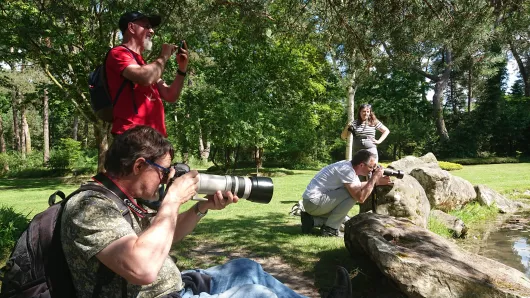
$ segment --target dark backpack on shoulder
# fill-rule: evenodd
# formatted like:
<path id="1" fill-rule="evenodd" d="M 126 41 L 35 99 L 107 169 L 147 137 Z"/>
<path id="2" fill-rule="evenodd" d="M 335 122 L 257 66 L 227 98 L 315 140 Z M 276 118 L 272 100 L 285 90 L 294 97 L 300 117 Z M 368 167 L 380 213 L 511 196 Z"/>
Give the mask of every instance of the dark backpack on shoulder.
<path id="1" fill-rule="evenodd" d="M 64 192 L 57 191 L 49 197 L 49 208 L 35 216 L 31 221 L 28 227 L 22 234 L 18 240 L 5 266 L 1 269 L 2 275 L 2 284 L 0 294 L 0 298 L 57 298 L 75 298 L 76 294 L 69 268 L 64 255 L 60 237 L 62 212 L 67 201 L 74 195 L 87 190 L 91 190 L 103 193 L 117 203 L 123 215 L 132 226 L 132 219 L 129 214 L 129 210 L 120 198 L 110 190 L 98 184 L 85 184 L 65 198 Z M 98 272 L 98 281 L 92 297 L 97 297 L 102 285 L 111 280 L 115 274 L 101 263 Z M 63 198 L 59 203 L 55 203 L 56 196 Z"/>
<path id="2" fill-rule="evenodd" d="M 122 83 L 118 90 L 114 99 L 112 99 L 109 90 L 106 72 L 106 62 L 111 50 L 107 52 L 103 64 L 97 66 L 95 70 L 89 74 L 88 80 L 91 106 L 94 112 L 98 118 L 106 122 L 113 123 L 113 107 L 115 106 L 124 87 L 128 84 L 131 88 L 133 107 L 135 114 L 138 113 L 134 97 L 134 83 L 124 77 Z M 122 46 L 127 50 L 139 65 L 142 65 L 136 58 L 134 54 L 126 47 Z"/>

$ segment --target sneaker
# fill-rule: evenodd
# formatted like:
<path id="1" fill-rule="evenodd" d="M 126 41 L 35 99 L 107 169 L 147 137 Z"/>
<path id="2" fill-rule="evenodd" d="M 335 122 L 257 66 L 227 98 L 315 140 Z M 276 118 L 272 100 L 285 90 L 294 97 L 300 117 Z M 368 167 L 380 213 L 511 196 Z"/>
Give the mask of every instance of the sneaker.
<path id="1" fill-rule="evenodd" d="M 325 225 L 324 224 L 321 228 L 321 236 L 328 237 L 339 237 L 339 233 L 338 229 L 335 229 Z"/>
<path id="2" fill-rule="evenodd" d="M 351 280 L 348 271 L 344 268 L 340 266 L 337 266 L 336 277 L 335 282 L 333 287 L 329 293 L 325 298 L 352 298 L 352 289 Z"/>
<path id="3" fill-rule="evenodd" d="M 301 211 L 301 215 L 302 233 L 305 234 L 310 234 L 314 226 L 314 220 L 312 216 L 309 213 Z"/>
<path id="4" fill-rule="evenodd" d="M 350 217 L 346 215 L 339 229 L 340 232 L 344 232 L 345 228 L 345 225 L 347 221 L 351 219 Z"/>
<path id="5" fill-rule="evenodd" d="M 300 204 L 299 203 L 295 203 L 292 207 L 290 212 L 288 213 L 292 216 L 301 216 L 301 211 L 302 213 L 300 206 Z"/>

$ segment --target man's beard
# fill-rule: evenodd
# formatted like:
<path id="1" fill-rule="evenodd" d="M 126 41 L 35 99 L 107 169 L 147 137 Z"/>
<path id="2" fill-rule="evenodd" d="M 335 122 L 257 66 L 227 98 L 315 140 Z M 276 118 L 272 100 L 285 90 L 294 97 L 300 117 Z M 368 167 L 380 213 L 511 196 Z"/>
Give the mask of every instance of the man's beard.
<path id="1" fill-rule="evenodd" d="M 152 43 L 151 38 L 146 37 L 144 40 L 143 45 L 145 50 L 150 51 L 152 48 Z"/>

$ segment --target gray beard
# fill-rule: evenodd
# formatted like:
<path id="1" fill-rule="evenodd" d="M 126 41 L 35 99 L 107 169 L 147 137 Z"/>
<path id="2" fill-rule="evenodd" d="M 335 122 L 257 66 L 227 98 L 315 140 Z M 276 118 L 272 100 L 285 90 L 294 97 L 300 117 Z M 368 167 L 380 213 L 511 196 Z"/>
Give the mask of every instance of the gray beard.
<path id="1" fill-rule="evenodd" d="M 147 38 L 145 38 L 143 44 L 145 50 L 150 51 L 151 51 L 152 47 L 152 43 L 151 39 Z"/>

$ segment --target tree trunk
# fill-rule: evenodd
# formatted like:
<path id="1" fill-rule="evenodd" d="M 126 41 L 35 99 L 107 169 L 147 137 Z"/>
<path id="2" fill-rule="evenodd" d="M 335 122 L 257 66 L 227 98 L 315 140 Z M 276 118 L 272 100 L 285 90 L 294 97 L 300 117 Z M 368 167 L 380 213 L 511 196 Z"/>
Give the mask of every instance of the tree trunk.
<path id="1" fill-rule="evenodd" d="M 442 78 L 436 82 L 434 88 L 435 92 L 433 96 L 434 117 L 438 134 L 443 140 L 449 140 L 449 136 L 445 124 L 443 114 L 442 101 L 443 91 L 447 86 L 447 78 Z"/>
<path id="2" fill-rule="evenodd" d="M 257 172 L 256 170 L 257 175 L 259 173 L 259 169 L 261 169 L 263 164 L 263 148 L 261 147 L 256 146 L 255 149 L 254 155 L 256 166 Z"/>
<path id="3" fill-rule="evenodd" d="M 355 96 L 357 88 L 357 85 L 355 81 L 355 77 L 353 77 L 350 85 L 348 88 L 348 123 L 352 122 L 353 121 L 355 117 L 354 110 Z M 346 158 L 347 160 L 351 160 L 353 155 L 352 156 L 353 146 L 353 135 L 349 134 L 346 151 Z"/>
<path id="4" fill-rule="evenodd" d="M 48 93 L 47 89 L 44 89 L 43 104 L 43 164 L 47 164 L 48 160 L 49 162 L 50 155 L 49 140 L 50 142 L 49 135 L 49 102 Z"/>
<path id="5" fill-rule="evenodd" d="M 30 148 L 32 147 L 31 143 L 31 139 L 28 122 L 27 121 L 25 105 L 22 110 L 22 116 L 21 114 L 22 122 L 23 132 L 24 142 L 25 147 L 23 148 L 27 154 L 31 153 L 32 149 Z"/>
<path id="6" fill-rule="evenodd" d="M 4 135 L 3 123 L 3 119 L 1 113 L 0 115 L 0 153 L 6 153 L 7 151 Z M 6 160 L 2 166 L 3 170 L 1 172 L 5 173 L 9 171 L 9 165 Z"/>
<path id="7" fill-rule="evenodd" d="M 6 153 L 7 151 L 5 139 L 4 135 L 3 122 L 3 118 L 1 113 L 0 116 L 0 153 Z"/>
<path id="8" fill-rule="evenodd" d="M 89 121 L 85 119 L 84 122 L 84 129 L 83 144 L 83 148 L 86 149 L 88 148 L 89 129 L 90 122 Z"/>
<path id="9" fill-rule="evenodd" d="M 530 97 L 530 84 L 529 75 L 527 67 L 525 67 L 524 63 L 522 60 L 520 55 L 514 46 L 512 42 L 510 42 L 510 48 L 513 55 L 518 65 L 519 70 L 523 81 L 524 83 L 524 93 L 525 97 Z"/>
<path id="10" fill-rule="evenodd" d="M 19 131 L 19 124 L 18 109 L 19 105 L 17 101 L 17 91 L 15 90 L 13 91 L 12 92 L 12 102 L 13 124 L 13 149 L 19 152 L 20 152 L 21 148 L 21 143 Z"/>
<path id="11" fill-rule="evenodd" d="M 438 134 L 442 140 L 449 141 L 449 136 L 444 122 L 442 102 L 443 98 L 443 93 L 447 86 L 450 77 L 452 65 L 451 67 L 452 58 L 450 50 L 445 50 L 445 59 L 444 70 L 441 76 L 435 83 L 433 99 L 434 117 L 436 124 Z"/>
<path id="12" fill-rule="evenodd" d="M 202 162 L 207 162 L 208 158 L 209 158 L 210 148 L 210 143 L 207 139 L 202 130 L 203 129 L 199 129 L 199 150 L 200 158 Z"/>
<path id="13" fill-rule="evenodd" d="M 25 107 L 22 105 L 20 105 L 20 113 L 19 126 L 18 133 L 19 131 L 20 146 L 21 159 L 26 159 L 26 145 L 24 124 L 25 116 Z M 18 102 L 21 103 L 21 99 L 17 99 Z"/>
<path id="14" fill-rule="evenodd" d="M 72 130 L 72 139 L 77 141 L 78 140 L 78 136 L 79 120 L 79 115 L 76 114 L 74 117 L 74 120 Z"/>
<path id="15" fill-rule="evenodd" d="M 94 135 L 96 143 L 98 147 L 98 172 L 104 172 L 105 155 L 108 149 L 108 135 L 109 125 L 105 124 L 100 121 L 96 122 L 98 123 L 94 123 Z"/>
<path id="16" fill-rule="evenodd" d="M 451 71 L 450 78 L 450 94 L 452 106 L 453 114 L 456 115 L 458 114 L 458 100 L 456 95 L 455 86 L 455 80 L 454 75 Z"/>
<path id="17" fill-rule="evenodd" d="M 468 93 L 467 108 L 467 112 L 470 113 L 472 97 L 472 68 L 473 66 L 471 65 L 469 70 L 468 77 Z"/>

